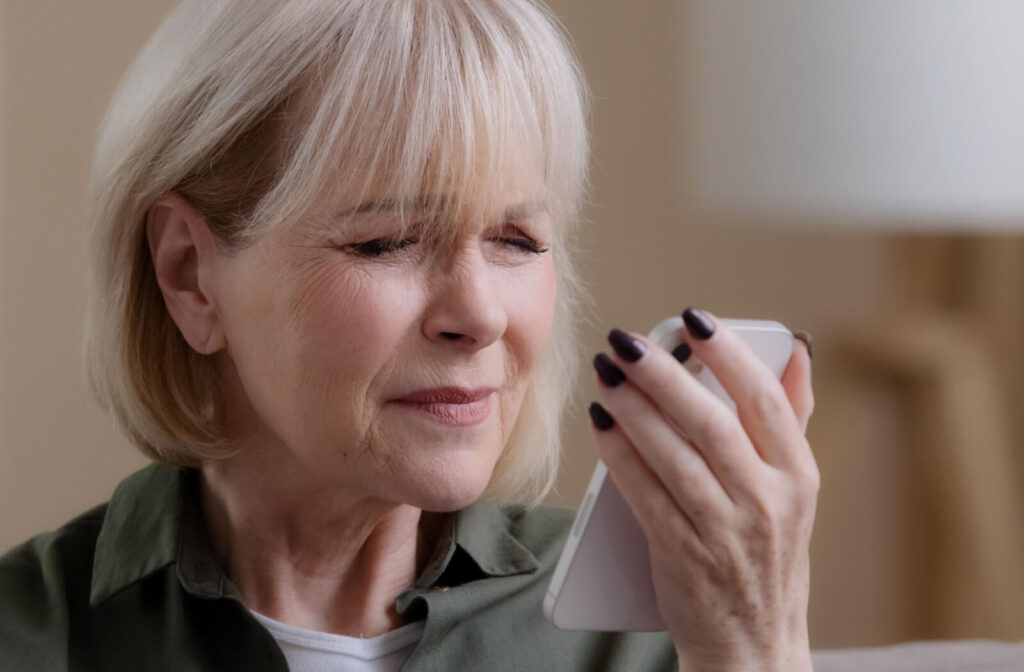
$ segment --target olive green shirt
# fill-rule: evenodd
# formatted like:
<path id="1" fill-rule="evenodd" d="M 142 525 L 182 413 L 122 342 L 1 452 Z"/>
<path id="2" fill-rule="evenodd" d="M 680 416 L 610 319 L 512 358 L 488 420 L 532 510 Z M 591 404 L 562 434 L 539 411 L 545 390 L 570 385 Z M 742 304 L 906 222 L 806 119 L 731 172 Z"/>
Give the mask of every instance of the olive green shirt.
<path id="1" fill-rule="evenodd" d="M 54 532 L 40 535 L 0 557 L 0 670 L 27 672 L 150 670 L 284 671 L 289 668 L 276 642 L 241 602 L 239 594 L 214 560 L 199 509 L 198 472 L 153 465 L 129 477 L 117 488 L 110 502 L 85 513 Z M 665 634 L 568 632 L 555 629 L 542 614 L 542 600 L 573 518 L 570 511 L 542 508 L 526 511 L 475 504 L 449 517 L 431 561 L 412 587 L 397 597 L 396 608 L 408 620 L 426 619 L 423 635 L 401 670 L 410 672 L 566 670 L 666 671 L 676 669 L 674 648 Z"/>

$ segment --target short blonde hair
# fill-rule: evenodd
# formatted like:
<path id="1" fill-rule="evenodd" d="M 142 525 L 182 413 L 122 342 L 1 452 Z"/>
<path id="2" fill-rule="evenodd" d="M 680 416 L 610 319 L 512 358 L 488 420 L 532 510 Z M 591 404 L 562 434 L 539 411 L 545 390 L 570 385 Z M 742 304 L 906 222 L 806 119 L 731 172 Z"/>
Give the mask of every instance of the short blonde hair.
<path id="1" fill-rule="evenodd" d="M 146 211 L 163 194 L 179 192 L 197 208 L 222 246 L 242 248 L 264 229 L 298 221 L 339 191 L 446 195 L 442 207 L 460 209 L 501 188 L 509 162 L 525 147 L 536 152 L 557 234 L 552 248 L 559 285 L 551 344 L 528 387 L 524 405 L 484 496 L 495 502 L 534 505 L 548 492 L 557 474 L 561 419 L 577 370 L 576 317 L 584 294 L 569 251 L 585 186 L 588 145 L 586 126 L 587 94 L 576 58 L 552 14 L 534 0 L 187 0 L 172 13 L 145 46 L 120 85 L 106 116 L 96 153 L 91 186 L 90 287 L 86 341 L 88 373 L 98 399 L 137 447 L 153 459 L 189 467 L 228 455 L 235 450 L 222 428 L 222 399 L 213 359 L 191 350 L 169 316 L 155 278 L 145 234 Z"/>

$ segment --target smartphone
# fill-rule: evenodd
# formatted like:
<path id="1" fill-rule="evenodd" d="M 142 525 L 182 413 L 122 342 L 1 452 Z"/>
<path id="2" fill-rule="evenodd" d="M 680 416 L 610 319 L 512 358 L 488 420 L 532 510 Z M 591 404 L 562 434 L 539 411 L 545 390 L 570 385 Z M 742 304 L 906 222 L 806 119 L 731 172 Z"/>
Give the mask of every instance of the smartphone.
<path id="1" fill-rule="evenodd" d="M 583 499 L 544 600 L 544 613 L 557 628 L 572 630 L 615 631 L 661 631 L 666 629 L 657 608 L 646 539 L 634 516 L 607 473 L 605 465 L 599 461 Z M 782 324 L 768 320 L 719 320 L 730 327 L 780 379 L 793 351 L 793 335 Z M 681 317 L 672 317 L 657 325 L 649 334 L 649 340 L 670 352 L 684 341 L 685 326 Z M 713 374 L 694 355 L 683 364 L 692 375 L 735 411 L 735 406 Z"/>

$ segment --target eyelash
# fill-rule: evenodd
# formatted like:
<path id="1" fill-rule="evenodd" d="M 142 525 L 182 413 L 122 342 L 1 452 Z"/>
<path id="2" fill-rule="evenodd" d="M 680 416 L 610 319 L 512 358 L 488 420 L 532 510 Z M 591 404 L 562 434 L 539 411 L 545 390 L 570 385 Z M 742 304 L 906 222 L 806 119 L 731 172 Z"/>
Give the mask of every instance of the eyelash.
<path id="1" fill-rule="evenodd" d="M 379 257 L 394 253 L 416 242 L 416 239 L 407 239 L 399 240 L 384 238 L 379 238 L 359 243 L 347 245 L 344 248 L 359 256 L 369 258 Z"/>
<path id="2" fill-rule="evenodd" d="M 504 237 L 500 239 L 503 242 L 525 252 L 539 255 L 546 252 L 551 248 L 543 247 L 535 240 L 525 235 L 521 235 L 516 237 Z"/>
<path id="3" fill-rule="evenodd" d="M 360 243 L 346 245 L 345 249 L 359 256 L 366 258 L 377 258 L 396 253 L 419 241 L 414 238 L 409 238 L 397 240 L 386 238 L 378 238 Z M 542 246 L 531 238 L 524 236 L 517 237 L 505 237 L 498 240 L 525 253 L 540 254 L 547 252 L 550 248 Z"/>

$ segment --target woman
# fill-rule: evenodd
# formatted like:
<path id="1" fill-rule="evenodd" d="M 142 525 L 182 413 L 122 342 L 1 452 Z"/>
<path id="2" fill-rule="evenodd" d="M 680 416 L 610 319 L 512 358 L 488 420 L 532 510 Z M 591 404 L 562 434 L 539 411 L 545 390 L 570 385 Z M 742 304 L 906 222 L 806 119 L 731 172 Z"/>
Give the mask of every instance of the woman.
<path id="1" fill-rule="evenodd" d="M 0 659 L 5 669 L 483 670 L 810 669 L 806 624 L 807 552 L 818 477 L 803 431 L 812 408 L 808 353 L 798 346 L 781 386 L 731 333 L 705 312 L 686 311 L 691 347 L 716 373 L 740 407 L 739 420 L 694 382 L 671 356 L 624 331 L 611 332 L 612 354 L 597 358 L 601 400 L 591 408 L 597 449 L 645 529 L 667 635 L 560 632 L 544 621 L 540 605 L 572 516 L 536 506 L 556 477 L 560 415 L 573 377 L 578 284 L 568 254 L 587 160 L 583 85 L 574 59 L 549 14 L 528 0 L 188 0 L 173 13 L 146 46 L 119 89 L 105 122 L 94 167 L 88 354 L 97 396 L 134 443 L 158 463 L 126 480 L 107 503 L 0 559 Z"/>

